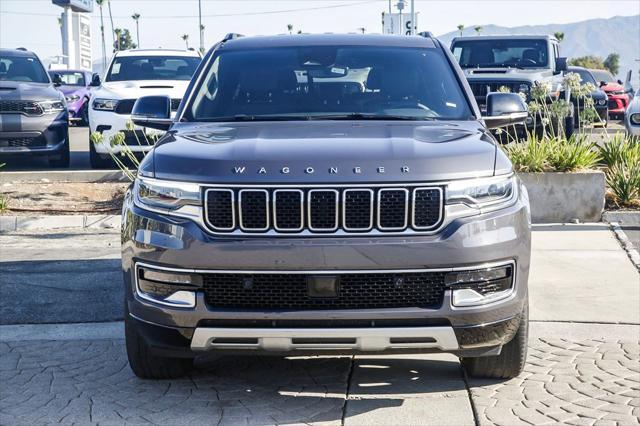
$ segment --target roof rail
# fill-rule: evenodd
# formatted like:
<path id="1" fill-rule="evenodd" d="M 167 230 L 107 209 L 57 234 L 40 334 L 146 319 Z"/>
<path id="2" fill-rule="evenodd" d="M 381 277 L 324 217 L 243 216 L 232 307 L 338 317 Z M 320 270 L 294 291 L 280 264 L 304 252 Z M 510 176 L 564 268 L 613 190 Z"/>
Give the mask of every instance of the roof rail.
<path id="1" fill-rule="evenodd" d="M 244 37 L 244 35 L 236 33 L 229 33 L 223 38 L 222 42 L 224 42 L 235 39 L 237 38 Z"/>
<path id="2" fill-rule="evenodd" d="M 433 38 L 433 36 L 431 32 L 429 31 L 422 31 L 424 32 L 419 32 L 418 35 L 425 38 Z"/>

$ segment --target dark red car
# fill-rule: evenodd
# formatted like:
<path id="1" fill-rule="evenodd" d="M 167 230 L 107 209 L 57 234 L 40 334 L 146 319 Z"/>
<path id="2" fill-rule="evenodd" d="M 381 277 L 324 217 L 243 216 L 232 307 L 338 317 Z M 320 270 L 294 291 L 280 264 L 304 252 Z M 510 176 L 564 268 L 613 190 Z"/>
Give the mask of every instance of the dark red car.
<path id="1" fill-rule="evenodd" d="M 609 71 L 592 69 L 591 72 L 599 84 L 601 89 L 605 91 L 608 97 L 609 107 L 609 117 L 613 119 L 621 119 L 624 115 L 625 111 L 631 100 L 629 95 L 625 90 L 624 83 L 620 80 L 616 81 L 613 75 Z"/>

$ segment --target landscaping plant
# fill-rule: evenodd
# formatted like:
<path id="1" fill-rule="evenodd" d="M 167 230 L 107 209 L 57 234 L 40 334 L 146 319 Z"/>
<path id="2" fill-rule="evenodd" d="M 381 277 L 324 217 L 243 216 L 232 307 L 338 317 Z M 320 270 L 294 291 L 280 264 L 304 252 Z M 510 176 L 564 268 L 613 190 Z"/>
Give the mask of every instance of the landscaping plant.
<path id="1" fill-rule="evenodd" d="M 503 148 L 511 160 L 515 171 L 520 172 L 568 172 L 592 169 L 597 165 L 600 159 L 600 155 L 594 144 L 590 142 L 586 135 L 575 135 L 570 138 L 563 136 L 552 136 L 546 135 L 542 137 L 530 134 L 526 142 L 514 142 L 507 144 Z"/>
<path id="2" fill-rule="evenodd" d="M 600 147 L 600 151 L 603 164 L 607 167 L 605 172 L 608 187 L 614 203 L 617 207 L 640 207 L 640 140 L 620 133 L 613 136 Z"/>
<path id="3" fill-rule="evenodd" d="M 111 148 L 114 148 L 119 151 L 114 153 L 115 149 L 110 150 L 110 155 L 113 161 L 118 167 L 131 181 L 135 180 L 135 174 L 140 164 L 140 157 L 144 157 L 145 152 L 134 152 L 129 145 L 125 143 L 125 132 L 119 132 L 110 138 L 109 143 Z M 126 129 L 134 135 L 138 146 L 153 146 L 161 136 L 161 132 L 151 132 L 147 130 L 139 131 L 135 131 L 133 123 L 130 120 L 126 125 Z M 98 132 L 93 132 L 90 136 L 90 143 L 99 144 L 105 143 L 103 134 Z M 133 166 L 130 169 L 129 165 Z"/>

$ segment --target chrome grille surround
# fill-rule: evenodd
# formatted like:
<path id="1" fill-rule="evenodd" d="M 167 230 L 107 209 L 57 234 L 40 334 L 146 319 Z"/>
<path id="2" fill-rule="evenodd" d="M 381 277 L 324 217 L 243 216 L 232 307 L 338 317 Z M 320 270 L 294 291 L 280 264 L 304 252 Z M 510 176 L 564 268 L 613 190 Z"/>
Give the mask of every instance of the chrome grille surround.
<path id="1" fill-rule="evenodd" d="M 441 227 L 444 221 L 444 186 L 431 186 L 417 183 L 413 184 L 331 184 L 305 185 L 277 184 L 271 185 L 233 184 L 216 186 L 203 184 L 204 196 L 203 223 L 211 233 L 232 236 L 244 235 L 249 236 L 342 236 L 427 234 L 435 232 Z M 266 192 L 267 228 L 244 228 L 241 220 L 241 194 L 250 191 Z M 370 226 L 366 228 L 349 228 L 346 224 L 347 212 L 345 202 L 346 194 L 357 191 L 370 192 Z M 440 198 L 437 207 L 438 216 L 431 227 L 414 226 L 415 209 L 413 205 L 414 192 L 424 190 L 435 190 Z M 380 194 L 388 191 L 401 191 L 404 195 L 403 206 L 404 210 L 403 225 L 386 227 L 380 225 Z M 216 192 L 231 193 L 233 223 L 232 227 L 215 227 L 210 220 L 210 209 L 209 194 Z M 335 193 L 335 206 L 331 213 L 331 219 L 335 210 L 335 218 L 330 226 L 317 226 L 313 226 L 311 210 L 313 194 Z M 284 196 L 287 192 L 300 194 L 300 221 L 295 223 L 303 226 L 287 227 L 278 222 L 278 196 Z"/>

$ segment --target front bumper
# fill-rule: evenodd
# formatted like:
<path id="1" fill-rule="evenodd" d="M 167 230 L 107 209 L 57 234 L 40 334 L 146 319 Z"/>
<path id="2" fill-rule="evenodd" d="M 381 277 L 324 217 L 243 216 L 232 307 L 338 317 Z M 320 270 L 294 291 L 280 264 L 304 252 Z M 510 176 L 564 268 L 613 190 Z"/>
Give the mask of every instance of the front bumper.
<path id="1" fill-rule="evenodd" d="M 0 114 L 0 155 L 49 154 L 55 154 L 64 149 L 68 135 L 68 114 L 66 110 L 57 114 L 45 114 L 37 116 L 31 116 L 23 114 Z"/>
<path id="2" fill-rule="evenodd" d="M 492 351 L 509 341 L 517 330 L 526 300 L 530 255 L 530 226 L 526 191 L 521 191 L 520 200 L 509 208 L 477 216 L 455 219 L 434 235 L 393 237 L 249 238 L 211 236 L 190 220 L 168 217 L 140 209 L 127 200 L 124 207 L 122 246 L 123 269 L 127 309 L 133 322 L 146 332 L 150 346 L 190 355 L 209 349 L 240 350 L 301 353 L 305 351 L 395 353 L 434 351 L 458 352 L 463 351 Z M 194 309 L 164 306 L 145 299 L 136 290 L 135 264 L 141 263 L 162 267 L 208 271 L 298 271 L 364 271 L 389 270 L 474 269 L 481 265 L 513 262 L 515 267 L 514 289 L 508 298 L 484 305 L 461 308 L 453 306 L 451 290 L 446 290 L 441 305 L 433 308 L 418 307 L 371 309 L 299 310 L 216 309 L 207 305 L 204 293 L 197 291 Z"/>
<path id="3" fill-rule="evenodd" d="M 608 95 L 608 103 L 609 115 L 622 116 L 625 112 L 626 109 L 629 104 L 629 96 L 625 94 L 626 95 Z"/>

